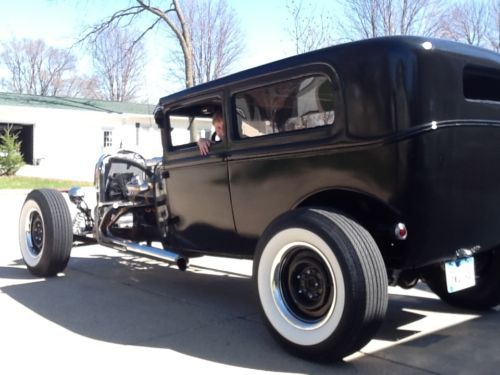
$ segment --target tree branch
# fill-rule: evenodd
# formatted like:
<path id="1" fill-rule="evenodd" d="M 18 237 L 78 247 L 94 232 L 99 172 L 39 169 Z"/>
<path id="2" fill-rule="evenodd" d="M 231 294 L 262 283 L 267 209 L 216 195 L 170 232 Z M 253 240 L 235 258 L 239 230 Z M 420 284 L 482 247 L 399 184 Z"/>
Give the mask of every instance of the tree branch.
<path id="1" fill-rule="evenodd" d="M 76 45 L 88 40 L 89 40 L 93 43 L 99 34 L 113 26 L 116 22 L 117 25 L 122 19 L 130 16 L 134 17 L 146 10 L 141 6 L 133 6 L 128 8 L 120 10 L 116 12 L 111 16 L 104 21 L 99 24 L 92 27 L 90 31 L 86 32 L 83 37 L 78 40 L 74 45 Z"/>

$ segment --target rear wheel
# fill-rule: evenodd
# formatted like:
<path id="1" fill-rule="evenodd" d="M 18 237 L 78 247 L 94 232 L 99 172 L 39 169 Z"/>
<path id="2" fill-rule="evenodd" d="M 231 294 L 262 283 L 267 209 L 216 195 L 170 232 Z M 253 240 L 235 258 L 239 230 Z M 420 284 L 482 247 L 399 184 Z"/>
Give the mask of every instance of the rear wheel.
<path id="1" fill-rule="evenodd" d="M 32 190 L 28 195 L 22 207 L 19 224 L 19 243 L 23 259 L 29 271 L 35 275 L 43 277 L 55 275 L 64 270 L 69 260 L 73 240 L 71 215 L 65 199 L 59 191 L 50 189 Z"/>
<path id="2" fill-rule="evenodd" d="M 495 250 L 476 255 L 474 261 L 475 267 L 476 285 L 472 287 L 453 293 L 448 293 L 447 288 L 444 264 L 433 265 L 426 268 L 422 271 L 422 277 L 433 292 L 437 294 L 441 299 L 451 305 L 462 308 L 481 310 L 490 308 L 500 304 L 500 249 Z"/>
<path id="3" fill-rule="evenodd" d="M 383 320 L 387 305 L 387 275 L 381 255 L 371 235 L 357 223 L 342 215 L 322 210 L 300 209 L 286 214 L 274 222 L 265 232 L 259 242 L 254 269 L 262 310 L 271 331 L 284 347 L 294 353 L 305 358 L 323 361 L 337 360 L 360 349 L 371 339 Z"/>

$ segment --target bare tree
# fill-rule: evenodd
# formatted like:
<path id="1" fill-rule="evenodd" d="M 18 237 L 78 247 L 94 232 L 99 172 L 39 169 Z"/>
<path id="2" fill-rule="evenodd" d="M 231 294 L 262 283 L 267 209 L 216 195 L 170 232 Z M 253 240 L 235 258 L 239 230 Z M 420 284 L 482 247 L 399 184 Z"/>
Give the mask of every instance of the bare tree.
<path id="1" fill-rule="evenodd" d="M 179 3 L 179 0 L 173 0 L 169 3 L 168 7 L 163 9 L 158 6 L 151 5 L 151 1 L 147 0 L 136 0 L 136 4 L 119 10 L 114 13 L 103 21 L 91 27 L 82 37 L 79 42 L 86 41 L 92 43 L 96 42 L 100 34 L 107 30 L 124 24 L 128 26 L 141 15 L 151 15 L 154 21 L 134 40 L 134 44 L 140 41 L 146 34 L 152 30 L 162 22 L 164 22 L 174 35 L 178 41 L 183 53 L 184 58 L 186 87 L 190 87 L 194 85 L 193 50 L 191 40 L 190 30 L 186 22 L 183 10 Z"/>
<path id="2" fill-rule="evenodd" d="M 492 9 L 487 1 L 481 1 L 477 0 L 473 1 L 462 1 L 451 6 L 445 17 L 442 18 L 440 36 L 444 38 L 453 40 L 477 46 L 485 46 L 488 42 L 488 34 L 490 27 L 490 12 Z"/>
<path id="3" fill-rule="evenodd" d="M 192 45 L 193 49 L 194 83 L 197 84 L 209 81 L 220 77 L 227 73 L 231 66 L 241 53 L 243 49 L 242 34 L 237 22 L 237 17 L 233 9 L 229 7 L 226 0 L 220 0 L 216 2 L 209 0 L 197 0 L 199 1 L 185 2 L 186 12 L 186 21 L 191 31 Z"/>
<path id="4" fill-rule="evenodd" d="M 47 46 L 44 41 L 40 40 L 19 39 L 13 39 L 3 44 L 4 49 L 0 57 L 1 61 L 9 73 L 10 77 L 3 80 L 2 84 L 9 91 L 18 93 L 51 96 L 74 96 L 75 92 L 75 88 L 72 84 L 76 61 L 75 57 L 70 51 Z"/>
<path id="5" fill-rule="evenodd" d="M 122 23 L 128 25 L 132 23 L 141 15 L 147 15 L 151 16 L 152 21 L 135 40 L 135 43 L 142 39 L 147 33 L 157 27 L 159 24 L 164 23 L 172 33 L 177 40 L 182 52 L 185 82 L 186 87 L 192 87 L 195 83 L 195 66 L 194 62 L 195 56 L 206 56 L 203 58 L 211 58 L 194 49 L 192 33 L 194 25 L 186 15 L 185 12 L 186 4 L 177 0 L 165 1 L 169 6 L 161 7 L 162 2 L 158 0 L 156 5 L 152 5 L 152 2 L 148 0 L 136 0 L 136 4 L 117 11 L 103 22 L 96 25 L 84 34 L 81 40 L 86 40 L 95 41 L 104 30 Z M 231 27 L 235 30 L 227 34 L 231 38 L 235 38 L 241 35 L 233 18 L 231 18 L 232 14 L 221 14 L 228 19 L 224 20 L 211 19 L 213 26 L 216 21 L 222 24 L 233 22 Z M 231 56 L 233 54 L 228 52 L 230 39 L 219 45 L 219 53 Z M 199 17 L 193 22 L 200 22 Z M 219 63 L 214 65 L 221 65 L 220 61 Z"/>
<path id="6" fill-rule="evenodd" d="M 332 32 L 332 20 L 330 15 L 323 9 L 319 10 L 311 3 L 306 3 L 302 0 L 292 0 L 287 3 L 286 7 L 288 15 L 288 24 L 284 30 L 291 35 L 293 41 L 296 54 L 302 53 L 328 46 L 334 43 Z"/>
<path id="7" fill-rule="evenodd" d="M 358 39 L 392 35 L 435 35 L 438 29 L 439 21 L 437 15 L 441 14 L 436 0 L 343 0 L 346 13 L 347 24 L 344 26 L 344 30 L 351 35 L 351 39 Z"/>
<path id="8" fill-rule="evenodd" d="M 497 52 L 500 52 L 500 0 L 491 0 L 490 11 L 490 21 L 491 27 L 489 32 L 488 37 L 490 44 L 490 48 Z"/>
<path id="9" fill-rule="evenodd" d="M 98 94 L 98 85 L 97 80 L 95 76 L 90 76 L 84 75 L 80 74 L 71 76 L 66 83 L 68 90 L 71 94 L 70 96 L 92 99 L 102 99 Z"/>
<path id="10" fill-rule="evenodd" d="M 117 27 L 112 27 L 102 31 L 91 45 L 91 50 L 95 75 L 94 81 L 95 85 L 95 96 L 100 99 L 115 101 L 132 101 L 136 99 L 137 93 L 141 86 L 143 78 L 143 63 L 145 59 L 144 47 L 142 41 L 135 42 L 137 36 L 130 32 Z M 92 90 L 92 86 L 88 89 Z"/>

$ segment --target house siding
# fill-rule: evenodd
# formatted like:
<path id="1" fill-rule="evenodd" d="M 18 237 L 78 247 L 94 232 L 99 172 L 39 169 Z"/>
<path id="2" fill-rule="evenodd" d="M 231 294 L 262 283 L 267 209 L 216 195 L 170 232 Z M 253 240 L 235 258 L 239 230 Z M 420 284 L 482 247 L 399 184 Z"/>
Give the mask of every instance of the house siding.
<path id="1" fill-rule="evenodd" d="M 0 124 L 6 124 L 33 125 L 33 159 L 37 165 L 27 165 L 20 170 L 18 174 L 44 177 L 63 178 L 92 181 L 95 163 L 102 153 L 116 151 L 120 148 L 138 152 L 146 158 L 150 158 L 162 155 L 161 134 L 155 123 L 152 114 L 122 113 L 76 109 L 64 109 L 17 105 L 0 105 Z M 109 149 L 104 149 L 104 130 L 112 130 L 113 144 Z M 136 123 L 140 123 L 139 132 L 139 145 L 136 144 L 137 136 Z"/>

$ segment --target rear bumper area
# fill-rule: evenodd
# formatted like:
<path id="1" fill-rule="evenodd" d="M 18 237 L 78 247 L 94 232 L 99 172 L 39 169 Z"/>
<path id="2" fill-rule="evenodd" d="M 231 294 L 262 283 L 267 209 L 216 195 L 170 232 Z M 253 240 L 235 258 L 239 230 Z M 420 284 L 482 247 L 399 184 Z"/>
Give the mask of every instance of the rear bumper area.
<path id="1" fill-rule="evenodd" d="M 405 195 L 399 203 L 408 228 L 406 267 L 418 267 L 436 262 L 455 258 L 466 251 L 476 252 L 487 251 L 500 245 L 500 124 L 487 124 L 468 123 L 438 127 L 434 130 L 422 133 L 405 143 L 404 147 L 407 158 L 406 184 Z"/>

